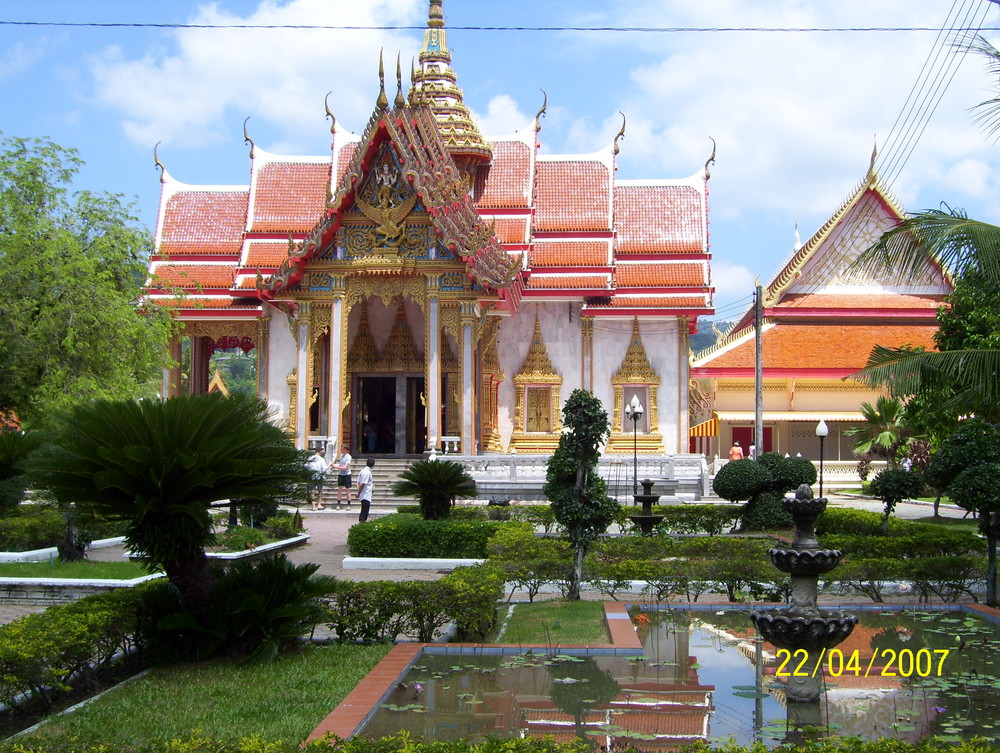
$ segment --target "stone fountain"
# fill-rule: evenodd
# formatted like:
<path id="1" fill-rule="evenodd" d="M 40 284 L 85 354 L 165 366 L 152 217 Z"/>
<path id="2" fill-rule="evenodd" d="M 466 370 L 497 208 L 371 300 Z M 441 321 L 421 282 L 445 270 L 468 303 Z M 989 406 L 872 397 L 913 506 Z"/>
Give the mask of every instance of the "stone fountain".
<path id="1" fill-rule="evenodd" d="M 660 495 L 651 493 L 654 481 L 647 478 L 640 482 L 644 493 L 633 495 L 636 502 L 642 505 L 642 513 L 630 516 L 630 520 L 641 530 L 643 536 L 651 536 L 655 527 L 665 516 L 661 514 L 653 514 L 651 507 L 660 500 Z"/>
<path id="2" fill-rule="evenodd" d="M 842 557 L 840 550 L 820 549 L 815 533 L 815 521 L 827 506 L 827 498 L 814 498 L 810 486 L 802 484 L 793 496 L 783 499 L 783 506 L 792 516 L 795 526 L 795 536 L 790 549 L 771 548 L 768 553 L 775 567 L 791 576 L 790 604 L 786 609 L 755 612 L 750 616 L 760 635 L 774 646 L 792 652 L 794 658 L 786 665 L 805 676 L 788 676 L 786 696 L 791 711 L 791 704 L 815 704 L 817 718 L 823 668 L 818 665 L 825 651 L 835 647 L 850 635 L 858 621 L 856 616 L 838 611 L 817 609 L 818 576 L 835 568 Z M 805 662 L 795 652 L 803 648 L 808 653 Z"/>

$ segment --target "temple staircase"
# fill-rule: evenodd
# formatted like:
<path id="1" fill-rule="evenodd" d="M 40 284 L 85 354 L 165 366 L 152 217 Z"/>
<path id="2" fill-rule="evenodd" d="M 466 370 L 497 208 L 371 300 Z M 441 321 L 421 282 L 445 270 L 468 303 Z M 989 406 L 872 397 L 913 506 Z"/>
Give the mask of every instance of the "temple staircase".
<path id="1" fill-rule="evenodd" d="M 393 509 L 400 505 L 417 504 L 416 498 L 407 497 L 395 497 L 391 490 L 393 483 L 399 479 L 399 474 L 406 470 L 412 462 L 421 458 L 418 456 L 409 456 L 375 455 L 376 461 L 373 471 L 373 496 L 372 507 L 386 510 Z M 323 504 L 335 508 L 337 496 L 336 477 L 331 475 L 323 491 Z M 357 508 L 358 504 L 355 500 L 357 489 L 357 475 L 365 465 L 367 455 L 352 461 L 352 509 Z"/>

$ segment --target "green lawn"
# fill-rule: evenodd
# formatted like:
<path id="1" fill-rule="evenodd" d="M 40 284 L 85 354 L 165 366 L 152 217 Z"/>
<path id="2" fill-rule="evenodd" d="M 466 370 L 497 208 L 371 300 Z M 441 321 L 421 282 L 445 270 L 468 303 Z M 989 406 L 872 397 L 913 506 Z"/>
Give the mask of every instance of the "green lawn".
<path id="1" fill-rule="evenodd" d="M 68 563 L 53 560 L 44 562 L 16 562 L 0 563 L 0 577 L 44 578 L 132 580 L 149 573 L 140 563 L 130 561 L 108 562 L 86 560 Z"/>
<path id="2" fill-rule="evenodd" d="M 229 743 L 255 734 L 266 740 L 300 743 L 389 651 L 391 645 L 333 645 L 308 645 L 299 653 L 284 657 L 271 664 L 247 664 L 221 660 L 181 666 L 156 668 L 145 676 L 121 685 L 67 715 L 51 718 L 30 734 L 18 739 L 28 744 L 45 737 L 62 736 L 86 741 L 89 745 L 102 744 L 115 751 L 150 742 L 203 735 Z"/>
<path id="3" fill-rule="evenodd" d="M 552 645 L 609 643 L 609 638 L 605 622 L 603 601 L 569 601 L 560 599 L 516 604 L 505 631 L 497 641 L 503 643 Z"/>
<path id="4" fill-rule="evenodd" d="M 913 519 L 913 522 L 928 523 L 944 526 L 958 528 L 965 528 L 976 531 L 978 530 L 978 519 L 974 518 L 970 516 L 966 518 L 938 517 L 929 516 L 923 518 Z"/>

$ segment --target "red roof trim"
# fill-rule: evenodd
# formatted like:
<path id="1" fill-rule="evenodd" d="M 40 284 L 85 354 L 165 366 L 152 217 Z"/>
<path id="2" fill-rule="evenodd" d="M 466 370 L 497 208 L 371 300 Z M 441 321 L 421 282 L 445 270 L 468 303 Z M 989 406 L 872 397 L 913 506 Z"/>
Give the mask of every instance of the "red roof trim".
<path id="1" fill-rule="evenodd" d="M 238 320 L 247 319 L 257 319 L 262 317 L 262 310 L 259 308 L 247 308 L 243 309 L 182 309 L 175 315 L 178 321 L 197 318 L 226 319 Z"/>
<path id="2" fill-rule="evenodd" d="M 534 210 L 530 208 L 518 207 L 493 207 L 476 205 L 477 212 L 485 219 L 492 217 L 512 217 L 528 219 L 533 215 Z"/>
<path id="3" fill-rule="evenodd" d="M 616 249 L 615 254 L 616 258 L 623 262 L 631 262 L 648 261 L 661 262 L 667 259 L 672 262 L 675 261 L 698 261 L 711 260 L 713 254 L 704 252 L 700 253 L 680 252 L 674 253 L 669 251 L 665 251 L 656 253 L 623 253 Z"/>
<path id="4" fill-rule="evenodd" d="M 533 239 L 567 239 L 583 241 L 614 238 L 616 232 L 612 231 L 536 231 L 532 233 Z"/>
<path id="5" fill-rule="evenodd" d="M 602 266 L 562 266 L 534 265 L 529 268 L 529 279 L 532 274 L 540 276 L 547 276 L 559 274 L 583 274 L 587 275 L 598 274 L 611 274 L 614 268 L 606 265 Z"/>
<path id="6" fill-rule="evenodd" d="M 674 286 L 638 287 L 634 286 L 624 287 L 619 286 L 615 288 L 615 292 L 622 295 L 626 294 L 647 296 L 656 295 L 691 294 L 702 294 L 714 292 L 714 287 L 710 286 Z"/>
<path id="7" fill-rule="evenodd" d="M 797 369 L 781 368 L 773 369 L 763 368 L 763 377 L 782 378 L 842 378 L 857 373 L 858 369 L 846 368 L 803 368 Z M 741 377 L 754 378 L 755 372 L 753 368 L 739 368 L 733 367 L 721 368 L 700 367 L 691 369 L 690 375 L 704 377 Z"/>
<path id="8" fill-rule="evenodd" d="M 906 319 L 935 320 L 937 316 L 935 309 L 925 308 L 807 308 L 774 307 L 764 309 L 764 316 L 777 319 L 791 319 L 814 318 L 830 319 L 841 318 Z"/>
<path id="9" fill-rule="evenodd" d="M 619 316 L 623 317 L 636 316 L 692 316 L 696 317 L 714 315 L 715 309 L 710 307 L 698 308 L 666 308 L 656 307 L 644 308 L 606 307 L 592 307 L 584 306 L 581 310 L 581 315 L 596 316 Z"/>

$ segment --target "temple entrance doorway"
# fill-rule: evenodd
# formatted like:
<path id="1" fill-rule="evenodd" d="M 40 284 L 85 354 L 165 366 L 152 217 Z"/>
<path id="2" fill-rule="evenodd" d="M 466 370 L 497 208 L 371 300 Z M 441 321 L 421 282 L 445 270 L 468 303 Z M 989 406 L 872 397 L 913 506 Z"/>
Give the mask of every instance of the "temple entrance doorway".
<path id="1" fill-rule="evenodd" d="M 357 378 L 357 388 L 358 402 L 355 414 L 355 445 L 354 450 L 357 455 L 366 454 L 394 454 L 396 450 L 396 376 L 365 376 Z"/>
<path id="2" fill-rule="evenodd" d="M 406 380 L 406 411 L 407 421 L 405 442 L 407 454 L 422 454 L 427 445 L 426 434 L 426 413 L 424 405 L 424 376 L 408 376 Z"/>

